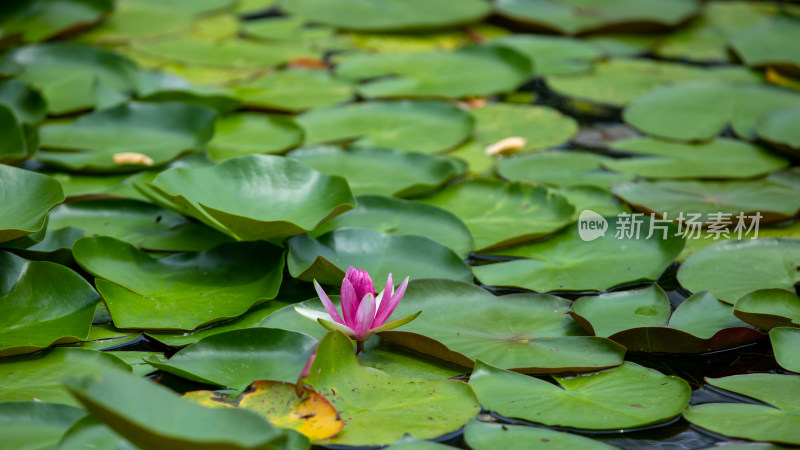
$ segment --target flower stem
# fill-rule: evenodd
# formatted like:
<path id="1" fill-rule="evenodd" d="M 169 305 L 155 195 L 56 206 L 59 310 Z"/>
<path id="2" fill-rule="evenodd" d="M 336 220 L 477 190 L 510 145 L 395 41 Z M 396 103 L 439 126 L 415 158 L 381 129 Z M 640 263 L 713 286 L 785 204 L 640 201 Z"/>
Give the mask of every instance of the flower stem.
<path id="1" fill-rule="evenodd" d="M 361 340 L 357 341 L 356 354 L 358 354 L 364 350 L 364 341 L 359 341 Z"/>

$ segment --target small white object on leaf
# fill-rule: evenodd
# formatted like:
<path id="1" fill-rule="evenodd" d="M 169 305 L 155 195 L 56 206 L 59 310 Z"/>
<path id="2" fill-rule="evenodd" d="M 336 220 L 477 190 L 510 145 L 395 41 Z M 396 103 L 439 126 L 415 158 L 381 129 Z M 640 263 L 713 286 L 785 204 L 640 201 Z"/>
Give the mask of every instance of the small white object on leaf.
<path id="1" fill-rule="evenodd" d="M 492 156 L 504 154 L 515 153 L 525 147 L 527 140 L 522 137 L 508 137 L 486 147 L 484 151 L 486 155 Z"/>
<path id="2" fill-rule="evenodd" d="M 115 164 L 119 165 L 130 164 L 137 164 L 149 166 L 155 165 L 153 159 L 144 154 L 140 153 L 132 152 L 123 152 L 119 153 L 115 153 L 112 158 Z"/>

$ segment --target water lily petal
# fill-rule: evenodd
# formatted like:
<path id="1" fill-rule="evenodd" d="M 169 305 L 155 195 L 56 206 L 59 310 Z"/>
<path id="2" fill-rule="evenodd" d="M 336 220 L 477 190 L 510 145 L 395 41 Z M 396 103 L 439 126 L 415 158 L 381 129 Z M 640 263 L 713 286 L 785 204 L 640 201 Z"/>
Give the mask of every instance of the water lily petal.
<path id="1" fill-rule="evenodd" d="M 417 318 L 421 314 L 421 310 L 416 313 L 399 319 L 388 322 L 376 328 L 369 330 L 372 333 L 390 330 L 398 327 L 408 323 Z"/>
<path id="2" fill-rule="evenodd" d="M 339 331 L 351 338 L 356 338 L 357 334 L 354 330 L 347 326 L 330 321 L 323 318 L 318 318 L 317 322 L 327 329 L 331 331 Z"/>
<path id="3" fill-rule="evenodd" d="M 322 303 L 329 315 L 329 318 L 338 323 L 342 324 L 346 323 L 342 319 L 339 313 L 334 305 L 322 288 L 316 280 L 314 280 L 314 286 L 317 293 Z"/>
<path id="4" fill-rule="evenodd" d="M 354 287 L 348 279 L 344 279 L 342 284 L 341 295 L 341 303 L 344 320 L 344 324 L 356 330 L 356 315 L 359 305 L 359 297 L 357 297 Z"/>
<path id="5" fill-rule="evenodd" d="M 376 301 L 377 309 L 376 318 L 383 315 L 383 311 L 386 309 L 387 305 L 391 303 L 390 301 L 382 301 L 385 299 L 390 300 L 394 293 L 394 289 L 391 272 L 387 278 L 386 286 L 379 296 Z M 372 323 L 372 326 L 378 326 L 379 324 Z"/>
<path id="6" fill-rule="evenodd" d="M 295 306 L 295 310 L 301 315 L 307 318 L 315 321 L 320 318 L 328 320 L 332 319 L 328 313 L 314 309 L 299 306 Z"/>
<path id="7" fill-rule="evenodd" d="M 345 278 L 353 285 L 357 299 L 363 299 L 365 295 L 369 294 L 376 295 L 374 285 L 368 273 L 364 270 L 348 270 Z"/>
<path id="8" fill-rule="evenodd" d="M 376 313 L 376 308 L 375 297 L 371 294 L 367 294 L 361 301 L 356 316 L 356 325 L 355 330 L 357 333 L 357 340 L 363 340 L 369 335 L 368 333 Z"/>
<path id="9" fill-rule="evenodd" d="M 391 315 L 401 300 L 406 290 L 409 280 L 407 276 L 389 298 L 384 298 L 382 302 L 382 308 L 376 315 L 374 320 L 371 325 L 371 328 L 375 328 L 381 326 Z"/>

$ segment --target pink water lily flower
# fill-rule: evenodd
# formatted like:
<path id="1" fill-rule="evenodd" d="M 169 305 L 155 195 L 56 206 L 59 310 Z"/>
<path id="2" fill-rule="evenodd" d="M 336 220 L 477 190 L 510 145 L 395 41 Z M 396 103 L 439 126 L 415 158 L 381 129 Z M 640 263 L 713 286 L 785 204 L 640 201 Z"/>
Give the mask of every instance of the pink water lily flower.
<path id="1" fill-rule="evenodd" d="M 416 318 L 420 312 L 391 322 L 387 322 L 405 293 L 409 281 L 408 276 L 395 290 L 392 281 L 392 277 L 390 273 L 385 288 L 380 294 L 376 294 L 373 283 L 368 273 L 363 270 L 357 270 L 350 266 L 347 271 L 341 287 L 341 303 L 342 311 L 341 315 L 320 285 L 314 280 L 314 286 L 327 313 L 305 307 L 295 307 L 298 313 L 313 320 L 317 321 L 329 330 L 341 331 L 349 337 L 357 341 L 359 352 L 363 347 L 363 343 L 375 332 L 384 331 L 398 327 L 407 323 Z"/>

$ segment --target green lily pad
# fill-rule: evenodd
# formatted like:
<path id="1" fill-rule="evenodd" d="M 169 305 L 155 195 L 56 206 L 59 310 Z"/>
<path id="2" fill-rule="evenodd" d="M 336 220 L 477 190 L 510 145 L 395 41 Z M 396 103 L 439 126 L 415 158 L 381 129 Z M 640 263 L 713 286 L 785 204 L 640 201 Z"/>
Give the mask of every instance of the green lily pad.
<path id="1" fill-rule="evenodd" d="M 3 23 L 3 35 L 14 35 L 19 34 L 23 42 L 35 42 L 50 39 L 62 33 L 89 26 L 101 20 L 112 8 L 113 2 L 109 0 L 35 0 L 22 2 L 9 3 L 0 8 L 0 19 Z"/>
<path id="2" fill-rule="evenodd" d="M 549 295 L 518 294 L 496 297 L 480 287 L 448 280 L 420 280 L 411 282 L 395 313 L 399 317 L 421 310 L 422 314 L 415 320 L 399 329 L 380 333 L 381 337 L 423 353 L 467 367 L 472 367 L 476 360 L 486 360 L 497 366 L 527 373 L 553 373 L 571 371 L 590 371 L 619 365 L 625 352 L 622 347 L 606 339 L 585 336 L 580 327 L 567 316 L 570 301 Z"/>
<path id="3" fill-rule="evenodd" d="M 769 333 L 775 358 L 779 365 L 787 370 L 800 373 L 800 359 L 796 350 L 800 344 L 800 329 L 792 327 L 778 327 L 772 329 Z"/>
<path id="4" fill-rule="evenodd" d="M 173 168 L 159 174 L 149 186 L 168 204 L 173 204 L 175 208 L 238 240 L 254 240 L 290 236 L 311 230 L 322 222 L 352 208 L 355 200 L 345 180 L 341 177 L 322 174 L 293 159 L 267 155 L 249 155 L 228 160 L 216 166 L 193 168 Z"/>
<path id="5" fill-rule="evenodd" d="M 385 279 L 391 272 L 395 280 L 400 280 L 408 276 L 412 279 L 434 277 L 468 281 L 472 280 L 472 272 L 459 256 L 445 246 L 425 237 L 405 235 L 390 235 L 367 229 L 343 228 L 329 232 L 315 239 L 306 234 L 299 235 L 288 239 L 289 253 L 287 260 L 289 272 L 293 277 L 306 281 L 316 280 L 321 283 L 336 285 L 343 279 L 346 269 L 350 266 L 359 267 L 368 272 L 376 280 Z"/>
<path id="6" fill-rule="evenodd" d="M 315 238 L 333 230 L 347 227 L 368 229 L 391 235 L 411 235 L 422 236 L 442 244 L 451 249 L 464 259 L 473 248 L 473 238 L 465 224 L 453 214 L 447 211 L 433 206 L 405 200 L 378 196 L 359 196 L 357 207 L 320 225 L 308 234 Z"/>
<path id="7" fill-rule="evenodd" d="M 3 443 L 4 449 L 13 450 L 55 448 L 64 433 L 86 413 L 83 409 L 68 405 L 39 402 L 1 402 L 0 407 L 0 439 Z"/>
<path id="8" fill-rule="evenodd" d="M 346 179 L 354 195 L 379 195 L 403 197 L 411 197 L 428 194 L 448 182 L 461 175 L 466 169 L 464 163 L 460 160 L 444 156 L 434 156 L 418 153 L 411 153 L 392 149 L 360 147 L 343 148 L 332 146 L 322 146 L 295 150 L 287 156 L 298 160 L 312 168 L 326 174 L 340 176 Z"/>
<path id="9" fill-rule="evenodd" d="M 431 441 L 421 440 L 410 435 L 407 435 L 402 438 L 390 446 L 385 448 L 388 450 L 450 450 L 454 448 L 446 445 Z M 468 424 L 472 421 L 470 420 Z"/>
<path id="10" fill-rule="evenodd" d="M 39 261 L 28 261 L 7 252 L 0 252 L 0 267 L 4 268 L 3 277 L 0 281 L 0 303 L 5 311 L 0 320 L 0 335 L 2 339 L 0 346 L 0 357 L 33 352 L 57 343 L 76 342 L 87 338 L 99 296 L 81 276 L 66 267 L 49 262 Z M 58 284 L 52 281 L 59 280 Z"/>
<path id="11" fill-rule="evenodd" d="M 793 375 L 769 374 L 750 374 L 732 376 L 721 378 L 707 378 L 706 382 L 713 386 L 756 399 L 769 405 L 738 403 L 712 403 L 696 405 L 688 408 L 683 414 L 685 419 L 694 425 L 711 431 L 718 434 L 758 441 L 766 441 L 787 444 L 800 444 L 800 425 L 798 402 L 800 395 L 800 377 Z"/>
<path id="12" fill-rule="evenodd" d="M 318 24 L 311 27 L 306 26 L 306 19 L 296 16 L 269 16 L 262 18 L 258 18 L 254 20 L 247 20 L 241 24 L 241 32 L 246 36 L 267 41 L 274 40 L 279 40 L 321 43 L 326 42 L 330 43 L 331 41 L 336 39 L 336 29 L 332 27 Z"/>
<path id="13" fill-rule="evenodd" d="M 16 79 L 11 79 L 0 82 L 0 104 L 9 108 L 13 113 L 17 122 L 24 124 L 34 124 L 39 122 L 46 116 L 47 106 L 41 94 L 26 84 Z"/>
<path id="14" fill-rule="evenodd" d="M 49 177 L 26 170 L 0 164 L 0 242 L 8 241 L 40 231 L 45 225 L 48 211 L 56 205 L 64 200 L 64 193 L 59 183 Z"/>
<path id="15" fill-rule="evenodd" d="M 248 81 L 236 84 L 233 88 L 234 95 L 247 106 L 252 107 L 294 112 L 314 108 L 327 107 L 350 100 L 354 94 L 354 87 L 351 82 L 334 77 L 326 71 L 315 70 L 289 69 L 287 70 L 275 71 L 261 77 Z"/>
<path id="16" fill-rule="evenodd" d="M 132 61 L 118 54 L 87 46 L 64 42 L 55 42 L 43 44 L 30 45 L 16 49 L 6 56 L 6 60 L 23 67 L 18 79 L 27 83 L 40 90 L 46 101 L 49 113 L 63 114 L 93 107 L 96 103 L 95 92 L 95 83 L 101 83 L 117 91 L 124 92 L 134 89 L 138 69 Z"/>
<path id="17" fill-rule="evenodd" d="M 331 402 L 347 425 L 325 444 L 337 445 L 390 445 L 407 433 L 422 439 L 434 438 L 457 430 L 469 419 L 476 416 L 480 410 L 472 390 L 463 382 L 451 380 L 440 380 L 424 381 L 416 378 L 393 375 L 359 365 L 350 339 L 340 333 L 331 332 L 320 341 L 315 359 L 310 369 L 310 375 L 302 381 Z M 384 425 L 375 428 L 376 420 Z"/>
<path id="18" fill-rule="evenodd" d="M 669 300 L 665 292 L 657 285 L 642 289 L 616 292 L 578 298 L 573 304 L 570 313 L 587 331 L 598 336 L 606 337 L 625 346 L 630 351 L 665 353 L 700 353 L 732 348 L 759 340 L 764 337 L 762 333 L 749 327 L 735 316 L 731 307 L 719 301 L 707 292 L 700 292 L 685 300 L 672 314 Z"/>
<path id="19" fill-rule="evenodd" d="M 655 370 L 643 367 L 631 362 L 626 362 L 614 370 L 569 378 L 552 376 L 554 383 L 508 371 L 480 362 L 476 366 L 469 383 L 475 391 L 482 406 L 504 416 L 522 419 L 546 425 L 594 430 L 607 430 L 631 428 L 660 423 L 677 416 L 688 405 L 691 389 L 687 382 L 675 376 L 666 376 Z"/>
<path id="20" fill-rule="evenodd" d="M 318 340 L 304 334 L 283 330 L 267 328 L 251 328 L 224 332 L 206 337 L 178 352 L 166 362 L 147 361 L 154 367 L 196 382 L 229 387 L 239 391 L 243 390 L 254 381 L 264 379 L 291 382 L 296 381 Z"/>
<path id="21" fill-rule="evenodd" d="M 180 398 L 178 394 L 149 380 L 122 374 L 107 374 L 101 377 L 68 378 L 64 383 L 67 388 L 83 405 L 93 417 L 136 446 L 145 448 L 206 449 L 214 448 L 296 450 L 309 448 L 309 440 L 294 431 L 275 428 L 256 413 L 236 408 L 207 408 Z"/>
<path id="22" fill-rule="evenodd" d="M 544 187 L 519 184 L 511 184 L 489 180 L 472 180 L 449 186 L 432 196 L 418 200 L 424 203 L 440 207 L 453 213 L 463 221 L 473 234 L 476 249 L 484 249 L 528 241 L 557 231 L 571 222 L 574 208 L 565 198 L 550 191 Z"/>
<path id="23" fill-rule="evenodd" d="M 662 224 L 652 223 L 654 234 L 648 239 L 651 223 L 648 218 L 636 218 L 641 233 L 637 235 L 632 218 L 605 217 L 608 224 L 604 233 L 598 233 L 595 239 L 586 242 L 581 238 L 578 223 L 572 225 L 548 240 L 496 251 L 497 255 L 525 258 L 517 260 L 473 267 L 476 277 L 486 285 L 518 287 L 540 292 L 593 290 L 600 291 L 624 284 L 645 280 L 656 280 L 678 255 L 684 246 L 683 238 L 674 236 L 677 228 L 674 224 Z M 663 238 L 663 230 L 666 230 L 667 238 Z"/>
<path id="24" fill-rule="evenodd" d="M 598 187 L 590 186 L 570 186 L 562 188 L 555 189 L 555 192 L 565 197 L 570 203 L 574 205 L 576 212 L 586 210 L 590 210 L 604 216 L 609 216 L 621 214 L 631 214 L 630 208 L 606 190 Z"/>
<path id="25" fill-rule="evenodd" d="M 80 348 L 53 348 L 40 353 L 29 355 L 22 355 L 3 359 L 0 363 L 0 402 L 31 401 L 40 401 L 78 406 L 80 405 L 62 386 L 61 379 L 66 376 L 75 376 L 116 372 L 131 372 L 131 366 L 111 354 Z"/>
<path id="26" fill-rule="evenodd" d="M 180 329 L 190 330 L 215 321 L 240 315 L 256 303 L 275 297 L 282 278 L 283 264 L 282 250 L 268 243 L 227 243 L 207 251 L 180 253 L 158 259 L 139 250 L 130 244 L 107 237 L 95 237 L 79 239 L 73 247 L 73 254 L 80 267 L 99 278 L 94 282 L 105 301 L 118 328 Z"/>
<path id="27" fill-rule="evenodd" d="M 498 13 L 516 21 L 565 34 L 576 34 L 589 32 L 614 30 L 638 25 L 656 29 L 675 27 L 695 15 L 699 6 L 698 2 L 691 0 L 615 0 L 598 3 L 582 0 L 500 0 L 496 7 Z"/>
<path id="28" fill-rule="evenodd" d="M 607 189 L 613 184 L 634 179 L 632 174 L 615 173 L 604 169 L 605 162 L 612 162 L 611 158 L 590 153 L 571 150 L 569 151 L 550 151 L 539 153 L 515 156 L 501 159 L 496 166 L 498 174 L 509 181 L 531 183 L 535 184 L 542 183 L 550 185 L 567 187 L 578 186 L 592 186 Z"/>
<path id="29" fill-rule="evenodd" d="M 800 239 L 778 238 L 762 238 L 758 239 L 732 240 L 718 243 L 702 249 L 691 256 L 681 265 L 677 275 L 678 280 L 683 287 L 693 292 L 707 290 L 720 300 L 733 304 L 741 297 L 753 290 L 774 288 L 794 291 L 796 283 L 800 283 L 800 274 L 797 269 L 800 262 Z"/>
<path id="30" fill-rule="evenodd" d="M 578 125 L 574 119 L 548 107 L 495 103 L 471 110 L 471 114 L 476 118 L 474 139 L 480 143 L 488 146 L 508 137 L 522 137 L 527 143 L 518 151 L 526 151 L 539 150 L 560 145 L 570 140 L 578 132 Z"/>
<path id="31" fill-rule="evenodd" d="M 800 149 L 800 135 L 794 126 L 800 117 L 800 106 L 796 106 L 773 111 L 768 113 L 763 116 L 758 123 L 756 131 L 760 139 L 764 140 L 780 149 L 788 149 L 791 154 L 796 154 Z"/>
<path id="32" fill-rule="evenodd" d="M 37 241 L 31 238 L 30 235 L 3 243 L 0 247 L 26 259 L 40 261 L 49 261 L 64 265 L 69 265 L 74 262 L 71 252 L 71 248 L 75 241 L 80 238 L 85 236 L 85 232 L 80 229 L 72 227 L 68 227 L 55 230 L 51 229 L 46 231 L 44 237 L 41 241 Z"/>
<path id="33" fill-rule="evenodd" d="M 0 133 L 4 138 L 0 145 L 0 163 L 5 164 L 19 163 L 32 156 L 36 149 L 35 143 L 31 141 L 29 133 L 26 130 L 17 120 L 13 111 L 0 103 Z"/>
<path id="34" fill-rule="evenodd" d="M 612 186 L 612 192 L 635 209 L 664 216 L 671 220 L 677 220 L 683 212 L 684 219 L 699 223 L 716 223 L 724 225 L 733 235 L 738 234 L 734 230 L 740 221 L 737 217 L 743 213 L 745 217 L 754 216 L 757 212 L 761 214 L 761 222 L 779 221 L 794 217 L 800 210 L 800 188 L 778 182 L 771 177 L 761 179 L 736 181 L 675 181 L 669 180 L 625 182 Z"/>
<path id="35" fill-rule="evenodd" d="M 238 113 L 221 118 L 216 122 L 214 136 L 208 144 L 208 152 L 213 160 L 224 160 L 243 155 L 267 153 L 280 153 L 300 144 L 303 139 L 303 132 L 292 120 L 282 116 L 253 113 Z"/>
<path id="36" fill-rule="evenodd" d="M 533 74 L 540 76 L 573 74 L 585 72 L 591 70 L 593 63 L 605 56 L 605 51 L 590 42 L 573 38 L 555 36 L 524 34 L 515 34 L 492 39 L 492 43 L 498 43 L 512 48 L 529 58 L 533 64 Z"/>
<path id="37" fill-rule="evenodd" d="M 626 108 L 623 114 L 624 121 L 642 131 L 658 137 L 677 140 L 706 140 L 714 137 L 730 125 L 738 137 L 751 140 L 756 138 L 758 120 L 766 113 L 774 110 L 800 105 L 800 94 L 791 90 L 769 85 L 749 84 L 695 82 L 684 83 L 658 88 L 639 97 Z"/>
<path id="38" fill-rule="evenodd" d="M 423 0 L 380 0 L 376 2 L 365 2 L 354 0 L 282 0 L 279 4 L 282 9 L 293 15 L 302 17 L 311 22 L 319 23 L 345 29 L 379 31 L 416 30 L 454 26 L 478 21 L 490 13 L 491 5 L 483 0 L 441 0 L 432 4 Z"/>
<path id="39" fill-rule="evenodd" d="M 90 448 L 113 448 L 119 450 L 135 450 L 136 448 L 131 444 L 102 423 L 96 420 L 89 415 L 86 415 L 69 428 L 58 443 L 58 448 L 62 450 L 80 450 Z"/>
<path id="40" fill-rule="evenodd" d="M 760 24 L 735 35 L 729 42 L 730 47 L 743 61 L 747 65 L 753 67 L 772 67 L 793 75 L 800 74 L 800 54 L 797 47 L 790 44 L 800 38 L 800 20 L 788 15 L 776 15 L 774 19 Z"/>
<path id="41" fill-rule="evenodd" d="M 140 170 L 145 167 L 163 165 L 184 153 L 201 148 L 212 136 L 215 113 L 211 109 L 177 102 L 159 103 L 130 103 L 88 114 L 71 123 L 54 123 L 43 126 L 40 131 L 42 147 L 50 150 L 38 152 L 37 158 L 43 162 L 74 170 L 112 172 Z M 116 159 L 123 153 L 134 153 L 149 157 L 150 162 L 122 160 Z"/>
<path id="42" fill-rule="evenodd" d="M 440 51 L 408 53 L 362 54 L 347 57 L 336 66 L 336 75 L 353 80 L 366 80 L 358 88 L 359 93 L 368 98 L 406 97 L 439 97 L 455 99 L 471 96 L 484 96 L 513 91 L 527 80 L 530 75 L 531 64 L 524 56 L 509 48 L 500 46 L 472 46 L 449 52 Z"/>
<path id="43" fill-rule="evenodd" d="M 778 13 L 782 7 L 791 11 L 794 5 L 782 5 L 774 3 L 743 1 L 732 1 L 730 2 L 711 2 L 704 5 L 703 14 L 686 26 L 661 39 L 655 50 L 656 54 L 666 58 L 708 62 L 729 62 L 730 54 L 727 45 L 730 38 L 736 36 L 754 26 L 765 22 Z"/>
<path id="44" fill-rule="evenodd" d="M 173 7 L 173 2 L 168 3 L 142 2 L 135 0 L 116 0 L 114 12 L 101 23 L 83 36 L 87 41 L 102 43 L 114 43 L 165 36 L 185 30 L 190 28 L 195 19 L 193 15 L 182 13 L 181 9 Z"/>
<path id="45" fill-rule="evenodd" d="M 264 319 L 273 313 L 287 306 L 293 305 L 297 302 L 279 298 L 259 304 L 255 306 L 246 312 L 230 320 L 213 323 L 211 325 L 187 332 L 181 331 L 168 331 L 150 330 L 146 332 L 148 336 L 172 347 L 184 347 L 207 337 L 233 330 L 237 330 L 258 327 Z"/>
<path id="46" fill-rule="evenodd" d="M 313 56 L 314 52 L 308 50 L 301 45 L 294 43 L 273 43 L 267 44 L 238 38 L 218 39 L 201 38 L 188 36 L 154 41 L 145 41 L 133 44 L 132 48 L 148 56 L 180 64 L 214 67 L 247 71 L 266 69 L 285 63 L 296 57 L 305 56 Z"/>
<path id="47" fill-rule="evenodd" d="M 750 292 L 737 299 L 734 308 L 734 314 L 740 319 L 761 329 L 768 330 L 778 327 L 800 327 L 800 298 L 794 292 L 781 289 L 758 289 Z"/>
<path id="48" fill-rule="evenodd" d="M 656 88 L 682 82 L 725 82 L 756 83 L 760 80 L 758 76 L 741 67 L 694 67 L 679 63 L 641 59 L 612 59 L 594 64 L 592 71 L 587 73 L 549 76 L 546 79 L 547 85 L 557 93 L 566 97 L 616 107 L 623 107 L 643 95 Z"/>
<path id="49" fill-rule="evenodd" d="M 613 150 L 632 154 L 633 158 L 611 159 L 604 161 L 603 165 L 617 172 L 630 173 L 651 179 L 670 178 L 712 178 L 716 179 L 739 178 L 751 178 L 784 168 L 789 164 L 787 160 L 753 144 L 729 138 L 719 138 L 703 143 L 684 143 L 665 141 L 644 137 L 614 141 L 609 148 Z"/>
<path id="50" fill-rule="evenodd" d="M 501 27 L 485 22 L 472 24 L 468 27 L 436 29 L 438 30 L 417 31 L 412 33 L 392 32 L 353 32 L 341 34 L 347 38 L 346 42 L 359 49 L 377 53 L 392 53 L 425 52 L 435 50 L 454 50 L 465 46 L 472 45 L 479 41 L 488 40 L 498 36 L 508 35 L 509 31 Z M 482 39 L 475 39 L 479 35 Z"/>
<path id="51" fill-rule="evenodd" d="M 436 153 L 453 148 L 468 137 L 473 132 L 473 120 L 468 113 L 451 104 L 433 101 L 371 101 L 335 107 L 315 109 L 299 116 L 296 121 L 306 132 L 306 144 L 314 144 L 347 141 L 353 141 L 354 145 L 368 147 L 383 147 L 406 151 L 426 153 Z"/>
<path id="52" fill-rule="evenodd" d="M 470 420 L 467 424 L 464 431 L 464 439 L 472 450 L 538 450 L 552 448 L 567 448 L 577 450 L 610 449 L 617 448 L 595 440 L 581 436 L 537 427 L 480 422 L 476 420 Z"/>

